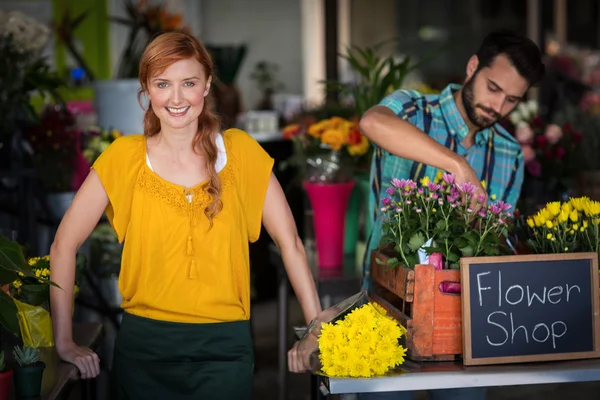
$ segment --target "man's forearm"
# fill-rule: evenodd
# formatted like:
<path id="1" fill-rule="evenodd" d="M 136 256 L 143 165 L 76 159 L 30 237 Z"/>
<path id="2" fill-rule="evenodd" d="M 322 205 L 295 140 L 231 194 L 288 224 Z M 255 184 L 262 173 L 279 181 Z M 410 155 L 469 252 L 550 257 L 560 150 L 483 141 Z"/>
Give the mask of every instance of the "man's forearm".
<path id="1" fill-rule="evenodd" d="M 383 106 L 375 106 L 365 113 L 359 124 L 361 132 L 370 140 L 383 149 L 396 156 L 435 167 L 450 172 L 456 172 L 466 160 L 450 149 L 436 141 L 428 135 L 410 123 L 396 116 L 394 112 Z"/>

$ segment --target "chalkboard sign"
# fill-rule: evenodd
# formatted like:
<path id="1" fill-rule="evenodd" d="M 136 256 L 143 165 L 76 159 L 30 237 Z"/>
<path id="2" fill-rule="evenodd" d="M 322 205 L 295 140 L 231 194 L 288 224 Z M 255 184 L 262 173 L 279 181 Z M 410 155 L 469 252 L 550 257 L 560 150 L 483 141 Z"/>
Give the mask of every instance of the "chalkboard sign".
<path id="1" fill-rule="evenodd" d="M 575 253 L 571 254 L 560 254 L 461 258 L 461 294 L 463 321 L 463 360 L 465 365 L 475 365 L 575 359 L 600 357 L 600 333 L 598 261 L 596 253 Z"/>

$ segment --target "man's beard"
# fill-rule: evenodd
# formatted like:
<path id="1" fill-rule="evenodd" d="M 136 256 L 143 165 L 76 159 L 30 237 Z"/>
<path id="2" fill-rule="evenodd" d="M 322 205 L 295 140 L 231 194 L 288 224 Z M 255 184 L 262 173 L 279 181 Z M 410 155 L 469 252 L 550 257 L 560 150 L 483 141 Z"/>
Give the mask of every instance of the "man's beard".
<path id="1" fill-rule="evenodd" d="M 474 87 L 474 82 L 477 74 L 474 74 L 463 86 L 461 96 L 464 108 L 468 118 L 472 124 L 482 129 L 484 129 L 496 123 L 501 117 L 498 113 L 488 108 L 475 104 Z M 477 114 L 476 109 L 479 108 L 495 118 L 492 120 Z"/>

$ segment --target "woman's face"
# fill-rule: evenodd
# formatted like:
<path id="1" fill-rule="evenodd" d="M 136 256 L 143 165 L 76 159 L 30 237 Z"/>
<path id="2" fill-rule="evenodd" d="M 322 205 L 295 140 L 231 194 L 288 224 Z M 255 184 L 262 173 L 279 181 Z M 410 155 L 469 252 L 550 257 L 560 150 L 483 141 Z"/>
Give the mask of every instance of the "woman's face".
<path id="1" fill-rule="evenodd" d="M 161 122 L 161 126 L 167 126 L 176 130 L 182 129 L 198 122 L 198 118 L 203 109 L 205 97 L 209 92 L 211 78 L 206 78 L 203 66 L 193 58 L 178 61 L 171 65 L 161 74 L 150 79 L 148 87 L 148 93 L 152 108 Z"/>

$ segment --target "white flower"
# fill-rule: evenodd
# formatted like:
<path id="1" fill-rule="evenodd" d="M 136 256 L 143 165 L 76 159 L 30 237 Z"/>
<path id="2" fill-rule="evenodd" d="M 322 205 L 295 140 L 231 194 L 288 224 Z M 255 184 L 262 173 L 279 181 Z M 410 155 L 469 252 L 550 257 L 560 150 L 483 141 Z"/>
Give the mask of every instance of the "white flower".
<path id="1" fill-rule="evenodd" d="M 523 120 L 529 120 L 532 116 L 532 114 L 527 104 L 523 103 L 521 103 L 517 106 L 517 110 L 519 111 L 523 118 Z"/>
<path id="2" fill-rule="evenodd" d="M 527 102 L 527 106 L 529 110 L 532 115 L 537 115 L 539 108 L 538 103 L 537 101 L 532 99 Z"/>
<path id="3" fill-rule="evenodd" d="M 39 53 L 47 43 L 50 33 L 50 29 L 45 25 L 40 23 L 36 20 L 18 11 L 13 11 L 6 13 L 0 11 L 0 35 L 4 36 L 12 34 L 13 39 L 22 52 L 26 52 Z"/>
<path id="4" fill-rule="evenodd" d="M 509 114 L 509 119 L 512 124 L 516 126 L 521 122 L 523 121 L 523 117 L 519 111 L 517 110 L 515 110 Z"/>

